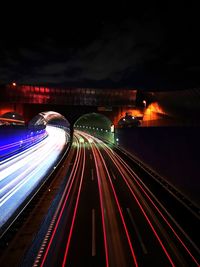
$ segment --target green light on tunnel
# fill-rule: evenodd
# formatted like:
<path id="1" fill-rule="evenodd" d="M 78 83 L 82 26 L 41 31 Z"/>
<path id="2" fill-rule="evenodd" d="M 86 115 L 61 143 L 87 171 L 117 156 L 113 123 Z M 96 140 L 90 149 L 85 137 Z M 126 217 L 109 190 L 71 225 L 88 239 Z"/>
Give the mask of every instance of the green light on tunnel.
<path id="1" fill-rule="evenodd" d="M 79 141 L 80 143 L 84 143 L 84 139 L 81 137 L 80 136 Z"/>

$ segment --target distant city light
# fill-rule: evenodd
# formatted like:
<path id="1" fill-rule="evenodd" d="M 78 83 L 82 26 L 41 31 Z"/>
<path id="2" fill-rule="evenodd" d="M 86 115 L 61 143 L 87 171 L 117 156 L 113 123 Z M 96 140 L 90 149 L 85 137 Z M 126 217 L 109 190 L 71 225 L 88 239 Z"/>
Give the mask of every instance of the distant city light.
<path id="1" fill-rule="evenodd" d="M 117 143 L 119 140 L 117 137 L 116 139 Z"/>
<path id="2" fill-rule="evenodd" d="M 16 83 L 14 82 L 11 84 L 14 86 L 16 86 Z"/>
<path id="3" fill-rule="evenodd" d="M 123 118 L 123 121 L 125 121 L 125 118 Z"/>
<path id="4" fill-rule="evenodd" d="M 132 119 L 135 119 L 134 115 L 133 117 L 132 115 Z"/>

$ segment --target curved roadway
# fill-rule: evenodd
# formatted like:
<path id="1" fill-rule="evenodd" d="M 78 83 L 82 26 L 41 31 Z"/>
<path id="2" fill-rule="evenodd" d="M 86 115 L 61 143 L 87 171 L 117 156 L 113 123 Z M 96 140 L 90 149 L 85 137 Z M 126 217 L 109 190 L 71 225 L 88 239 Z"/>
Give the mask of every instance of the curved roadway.
<path id="1" fill-rule="evenodd" d="M 32 262 L 30 261 L 30 266 L 53 266 L 102 266 L 124 267 L 127 266 L 199 266 L 199 260 L 200 256 L 198 247 L 194 243 L 158 200 L 145 185 L 142 180 L 134 173 L 132 169 L 119 154 L 105 143 L 83 132 L 75 131 L 73 147 L 77 149 L 68 181 L 64 186 L 62 195 L 49 225 L 46 225 L 46 233 Z M 26 258 L 26 266 L 29 266 L 28 262 Z M 42 239 L 38 237 L 35 242 Z"/>
<path id="2" fill-rule="evenodd" d="M 5 223 L 17 212 L 24 201 L 28 199 L 31 194 L 43 181 L 45 177 L 53 168 L 57 161 L 59 157 L 61 152 L 66 144 L 66 134 L 64 130 L 55 127 L 47 126 L 46 131 L 47 129 L 48 136 L 43 140 L 32 147 L 2 162 L 0 166 L 0 228 L 4 226 Z"/>

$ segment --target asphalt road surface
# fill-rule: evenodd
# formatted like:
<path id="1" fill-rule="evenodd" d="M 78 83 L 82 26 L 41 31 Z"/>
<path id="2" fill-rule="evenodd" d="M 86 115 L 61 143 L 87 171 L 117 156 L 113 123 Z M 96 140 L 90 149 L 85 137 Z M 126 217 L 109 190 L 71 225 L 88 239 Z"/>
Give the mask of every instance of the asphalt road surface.
<path id="1" fill-rule="evenodd" d="M 46 233 L 40 243 L 37 253 L 35 253 L 33 262 L 30 261 L 30 266 L 64 266 L 111 266 L 115 267 L 136 266 L 199 266 L 199 260 L 200 256 L 198 247 L 191 238 L 157 198 L 144 183 L 141 177 L 137 176 L 122 155 L 103 142 L 85 133 L 76 130 L 72 147 L 77 148 L 69 178 L 65 184 L 60 199 L 50 222 L 46 227 Z M 29 266 L 27 258 L 26 260 L 26 266 Z"/>

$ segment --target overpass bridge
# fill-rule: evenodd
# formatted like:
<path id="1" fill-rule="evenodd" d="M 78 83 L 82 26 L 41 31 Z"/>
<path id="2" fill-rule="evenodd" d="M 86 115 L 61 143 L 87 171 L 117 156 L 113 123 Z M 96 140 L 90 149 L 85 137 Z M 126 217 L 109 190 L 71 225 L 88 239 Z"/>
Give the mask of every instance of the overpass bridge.
<path id="1" fill-rule="evenodd" d="M 127 115 L 125 114 L 130 114 L 135 117 L 142 119 L 142 126 L 159 126 L 182 125 L 199 125 L 200 89 L 196 88 L 185 90 L 179 90 L 158 92 L 154 91 L 150 92 L 138 91 L 134 89 L 127 89 L 123 88 L 119 89 L 78 88 L 62 88 L 27 85 L 18 85 L 14 83 L 0 86 L 0 117 L 6 113 L 14 112 L 20 114 L 27 123 L 38 114 L 45 111 L 54 111 L 59 113 L 66 117 L 70 124 L 74 125 L 79 118 L 84 114 L 93 113 L 101 114 L 109 118 L 111 123 L 117 126 L 119 121 Z"/>
<path id="2" fill-rule="evenodd" d="M 7 112 L 16 112 L 22 115 L 27 123 L 30 120 L 39 113 L 44 111 L 53 110 L 60 113 L 66 117 L 72 125 L 74 124 L 81 115 L 93 112 L 102 114 L 109 118 L 112 123 L 116 125 L 122 116 L 127 112 L 136 107 L 136 97 L 137 91 L 134 89 L 108 89 L 86 88 L 59 88 L 39 86 L 29 85 L 17 85 L 14 83 L 11 84 L 0 86 L 0 113 L 3 114 Z"/>

